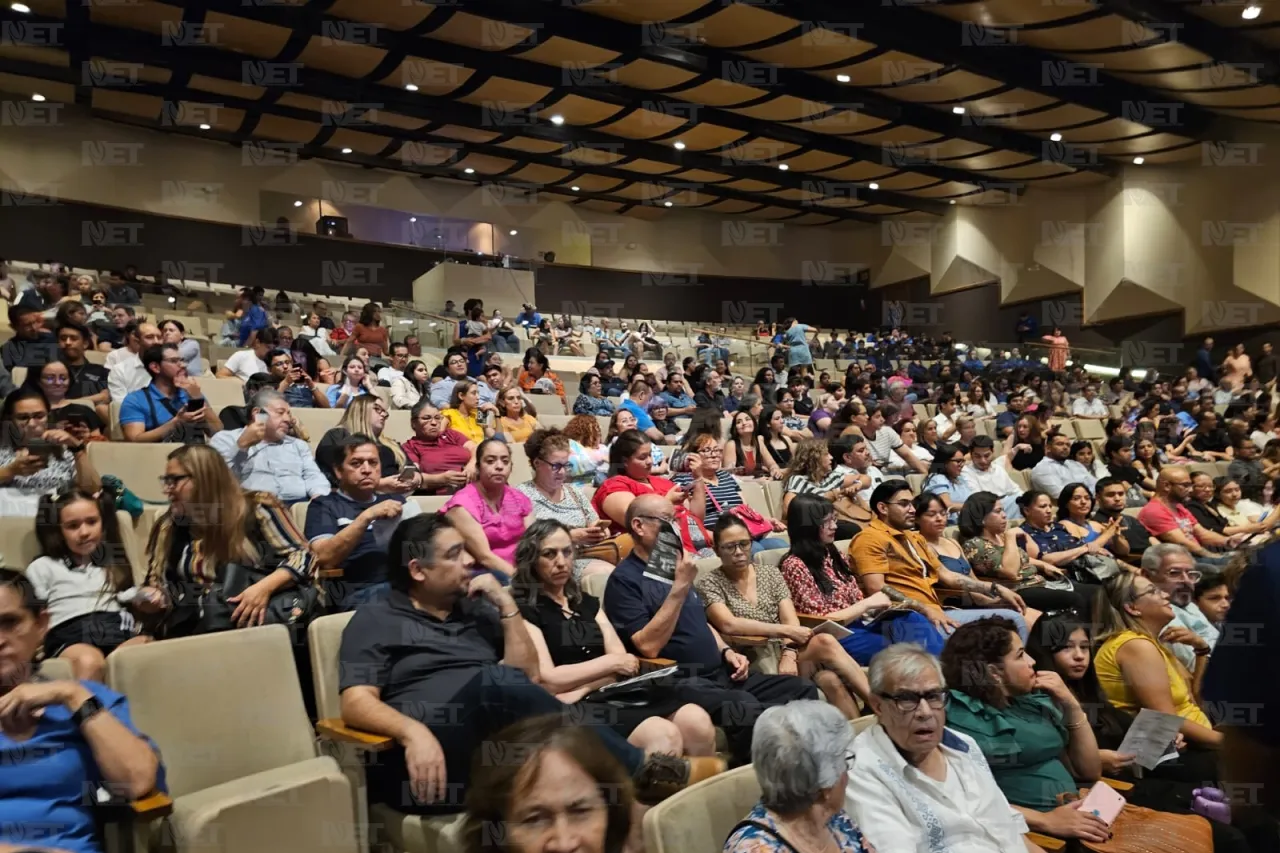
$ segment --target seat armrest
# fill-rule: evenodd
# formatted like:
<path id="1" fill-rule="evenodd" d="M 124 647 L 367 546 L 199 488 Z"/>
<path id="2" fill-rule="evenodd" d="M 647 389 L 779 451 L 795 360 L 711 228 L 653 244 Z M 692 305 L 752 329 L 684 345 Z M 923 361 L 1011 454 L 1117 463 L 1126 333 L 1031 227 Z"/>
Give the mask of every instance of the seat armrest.
<path id="1" fill-rule="evenodd" d="M 722 637 L 728 645 L 734 648 L 750 648 L 766 646 L 770 643 L 770 638 L 762 636 L 752 635 L 739 635 L 721 634 Z"/>
<path id="2" fill-rule="evenodd" d="M 650 658 L 640 657 L 639 660 L 641 673 L 647 672 L 676 665 L 676 661 L 671 659 L 659 658 Z"/>
<path id="3" fill-rule="evenodd" d="M 1118 792 L 1126 792 L 1133 789 L 1133 784 L 1125 781 L 1102 777 L 1100 780 Z"/>
<path id="4" fill-rule="evenodd" d="M 117 823 L 130 821 L 145 822 L 169 816 L 173 810 L 173 802 L 169 795 L 162 792 L 154 791 L 145 797 L 128 801 L 114 801 L 96 804 L 94 808 L 104 822 Z"/>
<path id="5" fill-rule="evenodd" d="M 317 570 L 316 575 L 322 579 L 339 579 L 343 577 L 345 571 L 340 567 L 334 568 L 326 568 Z"/>
<path id="6" fill-rule="evenodd" d="M 335 718 L 317 720 L 316 730 L 323 737 L 335 742 L 351 744 L 368 751 L 378 752 L 390 749 L 395 743 L 392 738 L 356 729 L 345 724 L 341 719 Z"/>
<path id="7" fill-rule="evenodd" d="M 1067 843 L 1063 840 L 1033 832 L 1027 832 L 1024 837 L 1041 848 L 1046 851 L 1059 851 L 1065 849 Z"/>
<path id="8" fill-rule="evenodd" d="M 814 628 L 828 621 L 826 616 L 814 614 L 805 614 L 801 613 L 797 615 L 801 625 L 804 627 Z"/>

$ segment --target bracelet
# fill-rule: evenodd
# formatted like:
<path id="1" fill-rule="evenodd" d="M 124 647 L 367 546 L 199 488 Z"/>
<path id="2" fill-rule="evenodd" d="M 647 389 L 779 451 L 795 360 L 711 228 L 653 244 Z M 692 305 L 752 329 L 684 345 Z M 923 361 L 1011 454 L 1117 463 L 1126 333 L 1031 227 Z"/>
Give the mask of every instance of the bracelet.
<path id="1" fill-rule="evenodd" d="M 500 614 L 500 619 L 505 621 L 514 618 L 519 615 L 519 610 L 517 609 L 509 613 Z"/>
<path id="2" fill-rule="evenodd" d="M 1207 657 L 1212 654 L 1212 649 L 1206 645 L 1205 647 L 1201 648 L 1195 648 L 1194 650 L 1195 656 L 1200 657 Z"/>

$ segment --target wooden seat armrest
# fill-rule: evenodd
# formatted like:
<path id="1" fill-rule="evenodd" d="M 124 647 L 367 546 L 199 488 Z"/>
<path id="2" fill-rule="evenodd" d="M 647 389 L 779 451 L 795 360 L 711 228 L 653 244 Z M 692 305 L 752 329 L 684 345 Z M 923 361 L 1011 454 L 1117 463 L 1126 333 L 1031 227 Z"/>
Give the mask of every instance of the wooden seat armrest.
<path id="1" fill-rule="evenodd" d="M 676 661 L 671 659 L 659 658 L 650 658 L 640 657 L 639 660 L 641 673 L 643 673 L 676 665 Z"/>
<path id="2" fill-rule="evenodd" d="M 336 742 L 352 744 L 365 750 L 377 752 L 387 750 L 394 746 L 394 740 L 390 737 L 379 735 L 353 728 L 345 724 L 340 718 L 319 719 L 316 724 L 317 732 L 323 737 Z"/>
<path id="3" fill-rule="evenodd" d="M 1041 848 L 1046 851 L 1059 851 L 1065 849 L 1067 843 L 1063 840 L 1033 832 L 1027 832 L 1024 837 Z"/>
<path id="4" fill-rule="evenodd" d="M 804 627 L 814 628 L 829 620 L 823 615 L 801 613 L 797 615 L 801 625 Z"/>
<path id="5" fill-rule="evenodd" d="M 154 791 L 144 797 L 129 801 L 115 801 L 98 804 L 95 808 L 101 819 L 108 823 L 119 823 L 129 821 L 139 821 L 144 822 L 168 817 L 173 812 L 173 802 L 169 795 L 158 791 Z"/>
<path id="6" fill-rule="evenodd" d="M 770 642 L 770 638 L 762 636 L 752 635 L 738 635 L 722 634 L 722 637 L 729 646 L 736 648 L 750 648 L 766 646 Z"/>
<path id="7" fill-rule="evenodd" d="M 322 579 L 339 579 L 343 577 L 345 571 L 340 567 L 335 568 L 325 568 L 317 570 L 317 576 Z"/>
<path id="8" fill-rule="evenodd" d="M 1126 792 L 1133 789 L 1133 784 L 1125 781 L 1102 777 L 1100 781 L 1105 783 L 1118 792 Z"/>

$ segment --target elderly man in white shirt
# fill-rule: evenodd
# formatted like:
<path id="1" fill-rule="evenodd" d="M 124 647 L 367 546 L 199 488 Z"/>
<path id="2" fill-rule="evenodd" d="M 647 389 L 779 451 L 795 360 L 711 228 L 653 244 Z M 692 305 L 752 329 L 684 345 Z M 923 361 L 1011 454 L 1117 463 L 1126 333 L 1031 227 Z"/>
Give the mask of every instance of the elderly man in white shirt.
<path id="1" fill-rule="evenodd" d="M 1105 420 L 1110 417 L 1109 407 L 1098 397 L 1098 389 L 1096 384 L 1091 383 L 1086 385 L 1083 391 L 1083 396 L 1076 398 L 1071 404 L 1071 416 L 1078 418 Z"/>
<path id="2" fill-rule="evenodd" d="M 136 325 L 136 332 L 126 335 L 126 347 L 113 351 L 106 360 L 110 362 L 112 356 L 122 353 L 114 362 L 108 364 L 108 390 L 112 401 L 122 402 L 127 395 L 150 384 L 152 379 L 151 374 L 142 366 L 141 353 L 149 347 L 162 344 L 162 332 L 154 324 L 143 322 Z"/>
<path id="3" fill-rule="evenodd" d="M 1072 441 L 1067 435 L 1054 429 L 1045 439 L 1045 457 L 1031 469 L 1031 488 L 1045 492 L 1055 501 L 1066 486 L 1073 483 L 1083 483 L 1091 493 L 1095 492 L 1097 479 L 1081 464 L 1069 458 Z"/>
<path id="4" fill-rule="evenodd" d="M 893 644 L 873 657 L 869 673 L 872 708 L 879 720 L 855 739 L 846 794 L 846 810 L 878 853 L 926 853 L 943 850 L 953 853 L 1007 853 L 1025 850 L 1034 853 L 1041 849 L 1026 838 L 1026 820 L 1012 808 L 998 786 L 981 751 L 970 737 L 945 728 L 948 694 L 938 660 L 917 645 Z"/>
<path id="5" fill-rule="evenodd" d="M 249 425 L 242 429 L 220 431 L 209 442 L 222 456 L 244 490 L 271 492 L 288 505 L 329 494 L 332 487 L 312 456 L 308 443 L 288 434 L 292 419 L 290 406 L 282 394 L 272 388 L 258 392 L 252 399 L 249 409 Z"/>
<path id="6" fill-rule="evenodd" d="M 1142 573 L 1169 598 L 1174 617 L 1161 635 L 1161 639 L 1189 671 L 1195 672 L 1197 656 L 1207 656 L 1212 653 L 1219 638 L 1219 630 L 1213 626 L 1200 610 L 1194 600 L 1194 589 L 1202 574 L 1196 567 L 1195 560 L 1188 550 L 1177 543 L 1161 543 L 1145 549 L 1142 559 Z"/>
<path id="7" fill-rule="evenodd" d="M 961 480 L 968 485 L 970 494 L 981 491 L 990 492 L 999 497 L 1007 516 L 1012 520 L 1021 519 L 1020 508 L 1017 504 L 1017 499 L 1024 491 L 1013 479 L 1004 465 L 994 463 L 994 442 L 989 436 L 979 435 L 974 438 L 970 450 L 970 463 L 964 467 L 961 473 Z M 1008 454 L 1012 454 L 1016 447 L 1011 441 Z"/>

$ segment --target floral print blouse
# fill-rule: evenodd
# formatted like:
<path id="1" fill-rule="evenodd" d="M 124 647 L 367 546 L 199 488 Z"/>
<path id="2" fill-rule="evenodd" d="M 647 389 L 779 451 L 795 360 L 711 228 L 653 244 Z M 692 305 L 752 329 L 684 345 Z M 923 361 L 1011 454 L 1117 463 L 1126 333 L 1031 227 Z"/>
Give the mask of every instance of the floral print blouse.
<path id="1" fill-rule="evenodd" d="M 845 576 L 836 572 L 833 558 L 829 552 L 824 561 L 824 571 L 834 588 L 830 595 L 823 594 L 805 563 L 797 556 L 789 555 L 781 562 L 780 569 L 784 580 L 791 593 L 791 598 L 798 613 L 821 615 L 847 608 L 862 600 L 863 596 L 855 575 Z M 838 555 L 847 570 L 848 566 L 843 555 Z"/>

